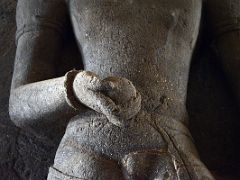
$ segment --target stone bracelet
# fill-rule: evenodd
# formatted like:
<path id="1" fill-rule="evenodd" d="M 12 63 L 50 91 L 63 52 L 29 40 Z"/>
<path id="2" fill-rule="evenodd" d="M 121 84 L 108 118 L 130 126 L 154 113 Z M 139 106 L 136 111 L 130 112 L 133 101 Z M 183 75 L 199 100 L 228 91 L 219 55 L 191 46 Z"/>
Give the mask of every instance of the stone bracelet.
<path id="1" fill-rule="evenodd" d="M 79 72 L 83 72 L 80 70 L 75 70 L 75 69 L 70 71 L 65 74 L 64 85 L 64 90 L 66 102 L 69 103 L 67 104 L 73 108 L 73 109 L 78 110 L 82 109 L 84 107 L 81 103 L 77 98 L 74 93 L 73 87 L 73 83 L 76 76 Z"/>

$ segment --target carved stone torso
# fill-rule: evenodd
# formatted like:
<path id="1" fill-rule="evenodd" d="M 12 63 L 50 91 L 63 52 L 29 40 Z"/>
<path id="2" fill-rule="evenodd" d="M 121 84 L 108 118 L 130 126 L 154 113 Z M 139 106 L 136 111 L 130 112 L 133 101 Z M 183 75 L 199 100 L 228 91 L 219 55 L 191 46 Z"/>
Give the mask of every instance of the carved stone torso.
<path id="1" fill-rule="evenodd" d="M 48 128 L 52 122 L 54 127 L 58 124 L 62 124 L 61 120 L 69 120 L 66 130 L 57 150 L 53 165 L 49 171 L 48 180 L 60 179 L 185 179 L 214 179 L 199 159 L 189 131 L 183 122 L 187 120 L 185 104 L 189 67 L 192 54 L 198 34 L 201 12 L 202 0 L 71 0 L 53 1 L 37 0 L 33 1 L 19 0 L 17 10 L 17 48 L 15 69 L 9 107 L 12 120 L 21 127 L 39 127 L 39 124 Z M 68 71 L 64 77 L 55 78 L 56 54 L 61 51 L 62 39 L 62 32 L 66 27 L 67 11 L 70 15 L 74 31 L 82 57 L 84 67 L 83 71 L 74 70 Z"/>
<path id="2" fill-rule="evenodd" d="M 142 106 L 144 110 L 150 111 L 160 112 L 177 116 L 185 111 L 183 107 L 185 102 L 187 84 L 190 61 L 198 32 L 201 12 L 201 0 L 151 0 L 147 1 L 141 0 L 126 0 L 122 1 L 114 0 L 103 0 L 99 1 L 93 0 L 69 0 L 70 13 L 75 33 L 77 39 L 82 53 L 85 69 L 96 73 L 103 77 L 111 76 L 120 76 L 125 77 L 132 81 L 139 91 L 141 92 L 143 101 Z M 169 109 L 178 109 L 178 112 L 174 112 Z"/>
<path id="3" fill-rule="evenodd" d="M 187 116 L 185 104 L 189 69 L 191 58 L 198 34 L 201 14 L 202 0 L 50 0 L 19 0 L 16 13 L 17 27 L 17 47 L 11 92 L 9 103 L 9 113 L 11 118 L 17 126 L 25 128 L 47 129 L 52 132 L 59 130 L 58 125 L 63 125 L 68 121 L 68 126 L 57 150 L 53 166 L 49 171 L 48 180 L 61 179 L 214 179 L 201 161 L 195 148 L 189 131 L 185 124 Z M 57 77 L 56 70 L 59 61 L 58 56 L 62 48 L 62 40 L 67 24 L 68 13 L 70 16 L 74 32 L 80 49 L 84 66 L 83 71 L 74 70 L 68 71 L 63 77 Z M 221 44 L 225 57 L 229 57 L 227 46 L 233 36 L 226 36 L 226 40 Z M 218 3 L 228 6 L 231 12 L 237 3 L 231 1 L 228 5 L 227 0 Z M 219 13 L 223 8 L 218 8 L 217 14 L 235 20 L 235 13 L 230 16 Z M 239 29 L 239 25 L 233 24 L 229 31 Z M 237 47 L 234 41 L 231 47 Z M 230 52 L 239 51 L 233 48 Z M 231 67 L 237 67 L 234 62 Z M 213 1 L 214 6 L 219 4 Z M 235 56 L 231 60 L 235 60 Z"/>

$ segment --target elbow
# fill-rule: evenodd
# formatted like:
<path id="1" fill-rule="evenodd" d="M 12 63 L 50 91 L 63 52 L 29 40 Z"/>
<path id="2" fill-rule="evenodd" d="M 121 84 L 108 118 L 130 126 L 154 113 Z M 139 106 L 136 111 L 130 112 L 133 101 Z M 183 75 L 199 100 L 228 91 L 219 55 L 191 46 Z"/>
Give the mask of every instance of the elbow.
<path id="1" fill-rule="evenodd" d="M 21 119 L 19 117 L 17 111 L 15 107 L 16 105 L 14 104 L 14 100 L 13 102 L 11 95 L 10 97 L 9 104 L 9 115 L 12 122 L 18 127 L 23 128 L 24 126 Z"/>
<path id="2" fill-rule="evenodd" d="M 17 117 L 15 112 L 14 111 L 14 107 L 13 109 L 12 104 L 11 106 L 9 102 L 9 112 L 10 120 L 18 127 L 22 128 L 22 126 L 18 118 Z"/>
<path id="3" fill-rule="evenodd" d="M 28 126 L 27 119 L 26 117 L 25 119 L 23 115 L 24 113 L 22 109 L 21 106 L 18 102 L 18 100 L 16 100 L 13 94 L 10 95 L 9 104 L 9 116 L 11 120 L 16 126 L 20 128 L 24 128 L 24 127 Z"/>
<path id="4" fill-rule="evenodd" d="M 21 124 L 18 118 L 17 119 L 15 113 L 14 112 L 10 107 L 9 109 L 9 115 L 11 120 L 14 124 L 16 126 L 20 128 L 21 128 L 25 127 L 22 125 L 22 122 Z"/>

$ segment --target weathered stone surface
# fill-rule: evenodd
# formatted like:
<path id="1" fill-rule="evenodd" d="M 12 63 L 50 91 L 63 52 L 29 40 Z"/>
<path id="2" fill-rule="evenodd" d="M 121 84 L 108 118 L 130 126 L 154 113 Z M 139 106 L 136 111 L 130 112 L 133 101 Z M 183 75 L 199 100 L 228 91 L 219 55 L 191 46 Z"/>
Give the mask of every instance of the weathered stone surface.
<path id="1" fill-rule="evenodd" d="M 234 99 L 229 90 L 227 82 L 223 80 L 223 76 L 217 60 L 208 50 L 209 46 L 203 47 L 208 43 L 208 38 L 204 38 L 202 47 L 199 49 L 201 53 L 197 53 L 192 65 L 188 94 L 188 106 L 190 117 L 190 123 L 193 135 L 197 143 L 198 149 L 203 160 L 212 171 L 217 171 L 221 174 L 229 174 L 226 170 L 233 170 L 230 174 L 236 174 L 239 163 L 239 147 L 236 145 L 240 143 L 237 137 L 239 124 L 237 121 L 239 116 L 238 116 Z M 15 30 L 15 9 L 16 1 L 10 0 L 0 0 L 0 7 L 0 71 L 1 75 L 0 82 L 0 138 L 0 179 L 8 179 L 12 180 L 23 179 L 46 179 L 48 168 L 52 163 L 55 152 L 56 145 L 47 139 L 39 138 L 33 133 L 23 131 L 17 128 L 10 122 L 8 114 L 8 105 L 9 91 L 12 71 L 12 67 L 15 54 L 15 42 L 14 38 Z"/>
<path id="2" fill-rule="evenodd" d="M 37 138 L 34 134 L 28 133 L 15 127 L 9 119 L 8 110 L 9 88 L 10 90 L 11 76 L 13 67 L 13 63 L 15 55 L 15 14 L 16 0 L 0 0 L 0 22 L 1 26 L 0 31 L 0 71 L 1 75 L 0 82 L 0 179 L 3 180 L 34 179 L 46 179 L 47 172 L 48 168 L 52 162 L 52 158 L 54 157 L 55 149 L 53 143 L 42 139 Z"/>

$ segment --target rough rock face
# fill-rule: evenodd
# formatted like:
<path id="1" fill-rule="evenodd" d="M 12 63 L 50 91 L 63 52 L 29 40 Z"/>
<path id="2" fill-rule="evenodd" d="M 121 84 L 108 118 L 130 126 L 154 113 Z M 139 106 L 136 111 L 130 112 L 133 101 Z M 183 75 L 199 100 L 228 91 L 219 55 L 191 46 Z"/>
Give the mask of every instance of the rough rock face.
<path id="1" fill-rule="evenodd" d="M 206 36 L 208 33 L 204 22 L 201 35 L 201 41 L 197 44 L 200 46 L 196 50 L 191 69 L 187 104 L 190 117 L 190 127 L 202 159 L 208 166 L 211 171 L 216 171 L 222 178 L 223 174 L 239 176 L 237 172 L 239 169 L 240 159 L 238 143 L 239 145 L 238 135 L 239 137 L 238 127 L 240 127 L 238 120 L 239 115 L 228 85 L 226 80 L 225 80 L 217 59 L 212 52 L 209 51 L 210 37 Z M 16 0 L 0 0 L 0 77 L 0 179 L 7 180 L 29 179 L 36 180 L 46 179 L 48 168 L 52 163 L 57 146 L 57 144 L 46 138 L 41 138 L 32 132 L 28 132 L 17 128 L 11 123 L 8 113 L 8 103 L 10 84 L 15 52 L 15 42 L 14 38 L 15 32 L 15 14 Z M 63 57 L 68 57 L 68 53 L 66 53 Z M 228 177 L 222 179 L 235 179 Z M 61 70 L 58 72 L 61 74 Z"/>

